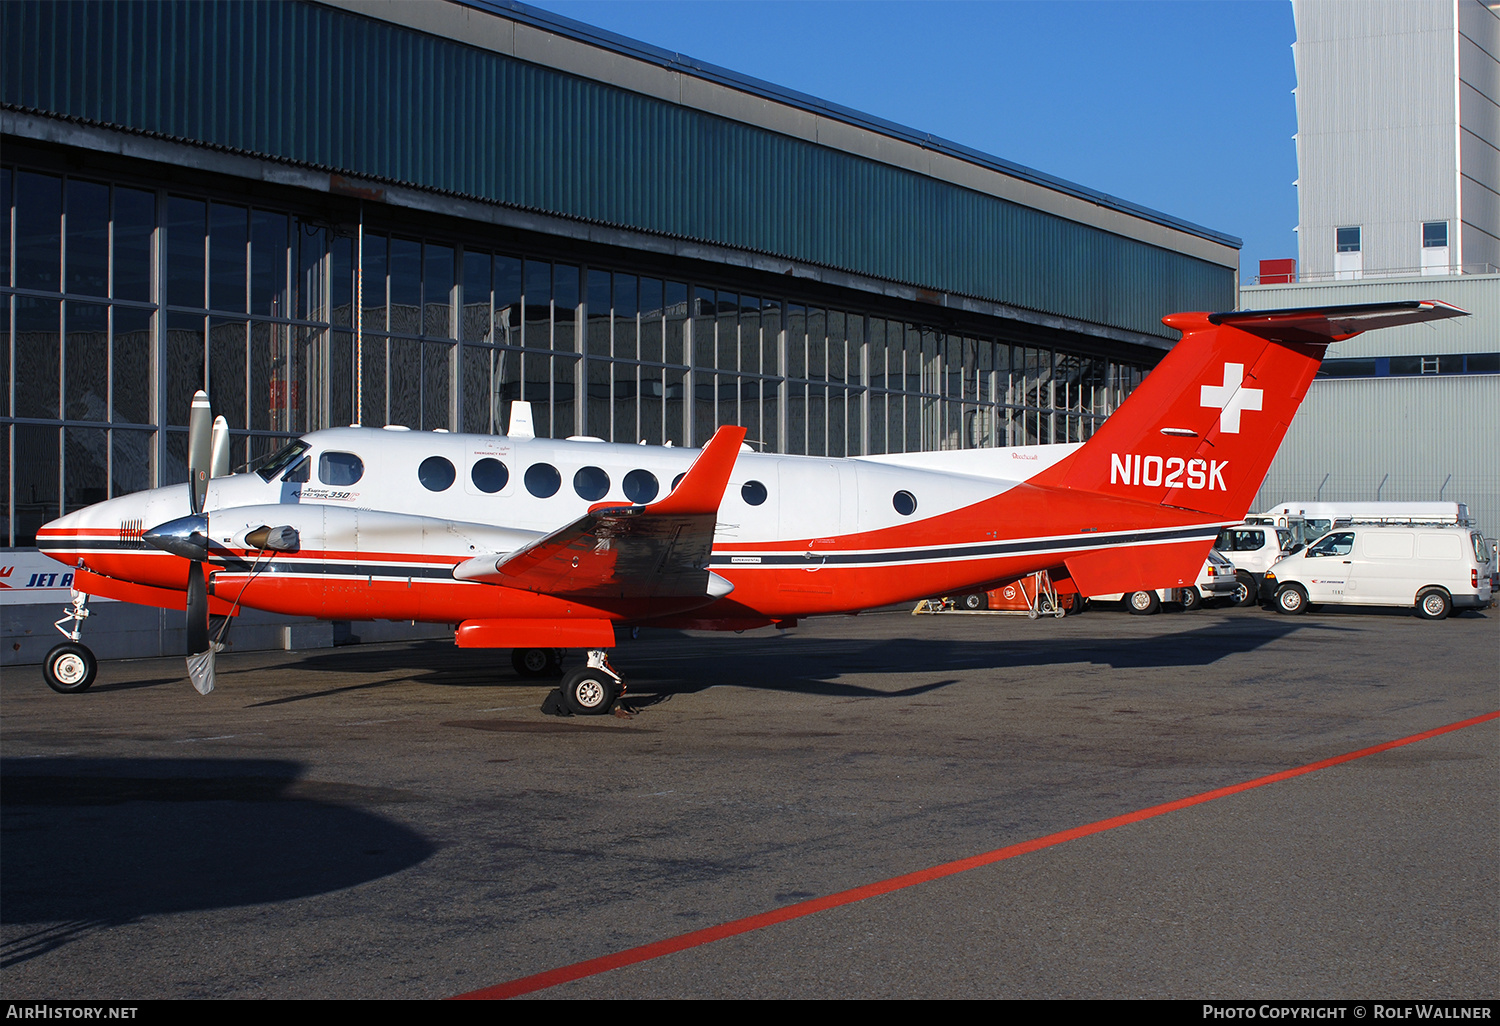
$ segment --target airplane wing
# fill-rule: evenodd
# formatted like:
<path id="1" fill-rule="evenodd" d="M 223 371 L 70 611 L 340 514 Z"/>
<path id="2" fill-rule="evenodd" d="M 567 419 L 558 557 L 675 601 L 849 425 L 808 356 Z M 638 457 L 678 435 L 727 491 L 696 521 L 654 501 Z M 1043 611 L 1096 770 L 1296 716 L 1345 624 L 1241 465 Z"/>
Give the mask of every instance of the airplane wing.
<path id="1" fill-rule="evenodd" d="M 1466 315 L 1466 311 L 1440 301 L 1400 301 L 1308 309 L 1240 311 L 1210 314 L 1207 320 L 1213 325 L 1228 325 L 1264 338 L 1281 341 L 1323 343 L 1348 339 L 1365 331 L 1379 328 Z"/>
<path id="2" fill-rule="evenodd" d="M 487 583 L 552 595 L 597 598 L 723 597 L 733 586 L 707 569 L 720 503 L 746 430 L 740 427 L 721 426 L 678 485 L 667 497 L 644 507 L 600 503 L 579 519 L 507 555 L 475 557 L 457 565 L 452 572 L 456 579 Z"/>

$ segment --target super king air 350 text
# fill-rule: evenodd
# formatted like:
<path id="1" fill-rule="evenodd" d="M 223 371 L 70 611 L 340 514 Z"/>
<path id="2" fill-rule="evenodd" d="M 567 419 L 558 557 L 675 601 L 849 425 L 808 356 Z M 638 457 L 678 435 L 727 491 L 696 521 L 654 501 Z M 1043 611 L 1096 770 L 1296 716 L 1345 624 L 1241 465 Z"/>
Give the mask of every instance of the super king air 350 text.
<path id="1" fill-rule="evenodd" d="M 337 620 L 400 619 L 454 624 L 461 647 L 510 648 L 519 672 L 554 673 L 556 649 L 586 649 L 587 665 L 564 678 L 563 699 L 573 713 L 607 713 L 625 686 L 606 658 L 617 629 L 640 625 L 740 630 L 996 585 L 1043 569 L 1088 595 L 1191 584 L 1221 527 L 1241 522 L 1330 343 L 1376 328 L 1465 315 L 1444 302 L 1414 301 L 1318 309 L 1173 314 L 1163 320 L 1184 337 L 1087 443 L 831 459 L 750 453 L 743 428 L 722 426 L 703 450 L 532 438 L 522 405 L 507 437 L 346 427 L 309 433 L 251 473 L 227 474 L 223 427 L 213 428 L 206 395 L 194 398 L 188 482 L 109 500 L 54 520 L 39 531 L 38 546 L 75 572 L 68 641 L 49 652 L 44 672 L 55 691 L 83 691 L 93 681 L 97 662 L 79 640 L 89 594 L 186 611 L 190 677 L 204 694 L 213 688 L 212 616 L 234 616 L 244 607 Z"/>

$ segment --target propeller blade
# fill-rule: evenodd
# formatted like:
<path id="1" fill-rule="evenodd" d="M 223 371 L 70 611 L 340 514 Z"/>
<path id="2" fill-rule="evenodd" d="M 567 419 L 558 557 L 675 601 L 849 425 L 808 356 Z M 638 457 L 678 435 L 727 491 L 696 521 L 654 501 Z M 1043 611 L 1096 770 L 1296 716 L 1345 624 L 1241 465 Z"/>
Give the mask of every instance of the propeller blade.
<path id="1" fill-rule="evenodd" d="M 187 651 L 190 656 L 210 649 L 209 608 L 207 589 L 203 562 L 193 562 L 190 567 L 187 585 L 186 620 L 187 638 Z"/>
<path id="2" fill-rule="evenodd" d="M 212 419 L 211 406 L 207 394 L 200 389 L 193 397 L 189 421 L 189 463 L 191 498 L 191 512 L 195 515 L 202 512 L 212 465 Z"/>
<path id="3" fill-rule="evenodd" d="M 214 688 L 216 648 L 211 641 L 207 587 L 203 562 L 193 562 L 190 566 L 187 588 L 186 616 L 187 650 L 187 666 L 191 682 L 200 695 L 208 695 Z"/>
<path id="4" fill-rule="evenodd" d="M 210 477 L 216 478 L 230 475 L 230 447 L 229 428 L 226 418 L 221 415 L 213 419 L 211 444 Z"/>

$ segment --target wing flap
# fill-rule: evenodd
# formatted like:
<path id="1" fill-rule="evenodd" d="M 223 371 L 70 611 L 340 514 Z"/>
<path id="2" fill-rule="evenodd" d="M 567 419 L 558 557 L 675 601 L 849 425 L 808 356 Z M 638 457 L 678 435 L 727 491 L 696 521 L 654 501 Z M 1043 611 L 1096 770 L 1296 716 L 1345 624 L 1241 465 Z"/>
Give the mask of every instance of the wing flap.
<path id="1" fill-rule="evenodd" d="M 674 491 L 658 502 L 644 506 L 598 505 L 576 520 L 508 555 L 475 557 L 454 567 L 454 577 L 553 595 L 595 598 L 645 598 L 720 597 L 729 587 L 707 569 L 720 504 L 746 429 L 727 425 L 719 429 Z"/>

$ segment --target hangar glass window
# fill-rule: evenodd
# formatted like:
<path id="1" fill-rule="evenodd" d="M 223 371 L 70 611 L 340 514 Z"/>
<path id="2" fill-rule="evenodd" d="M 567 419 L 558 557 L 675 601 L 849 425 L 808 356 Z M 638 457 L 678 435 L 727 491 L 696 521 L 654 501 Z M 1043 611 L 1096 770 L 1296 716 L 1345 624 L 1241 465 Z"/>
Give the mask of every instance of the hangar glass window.
<path id="1" fill-rule="evenodd" d="M 917 501 L 912 493 L 901 489 L 893 495 L 893 506 L 897 512 L 903 516 L 911 516 L 917 508 Z"/>
<path id="2" fill-rule="evenodd" d="M 503 489 L 508 481 L 508 471 L 504 464 L 497 459 L 487 457 L 476 461 L 471 470 L 471 478 L 476 488 L 487 493 L 496 493 Z"/>
<path id="3" fill-rule="evenodd" d="M 560 489 L 561 477 L 557 469 L 550 464 L 538 463 L 529 467 L 525 473 L 524 480 L 528 492 L 537 497 L 544 498 L 554 495 Z"/>
<path id="4" fill-rule="evenodd" d="M 1341 253 L 1361 253 L 1361 228 L 1357 226 L 1336 228 L 1336 252 Z"/>
<path id="5" fill-rule="evenodd" d="M 623 481 L 623 488 L 626 496 L 632 503 L 644 505 L 654 500 L 659 491 L 659 484 L 655 476 L 649 471 L 642 469 L 636 469 L 627 473 Z"/>
<path id="6" fill-rule="evenodd" d="M 324 484 L 335 486 L 347 486 L 355 484 L 361 479 L 363 472 L 362 460 L 355 454 L 344 452 L 331 451 L 320 454 L 318 469 L 319 480 Z"/>
<path id="7" fill-rule="evenodd" d="M 418 476 L 424 487 L 431 491 L 444 491 L 452 485 L 456 477 L 456 473 L 453 463 L 441 456 L 430 456 L 419 465 Z"/>
<path id="8" fill-rule="evenodd" d="M 758 506 L 765 502 L 768 494 L 765 484 L 755 480 L 745 482 L 741 490 L 742 499 L 747 505 Z"/>
<path id="9" fill-rule="evenodd" d="M 609 490 L 610 482 L 608 474 L 600 468 L 587 465 L 576 472 L 573 481 L 575 492 L 582 498 L 592 501 L 602 499 Z"/>
<path id="10" fill-rule="evenodd" d="M 1422 226 L 1422 242 L 1423 248 L 1440 248 L 1448 246 L 1448 222 L 1443 221 L 1425 222 Z"/>

